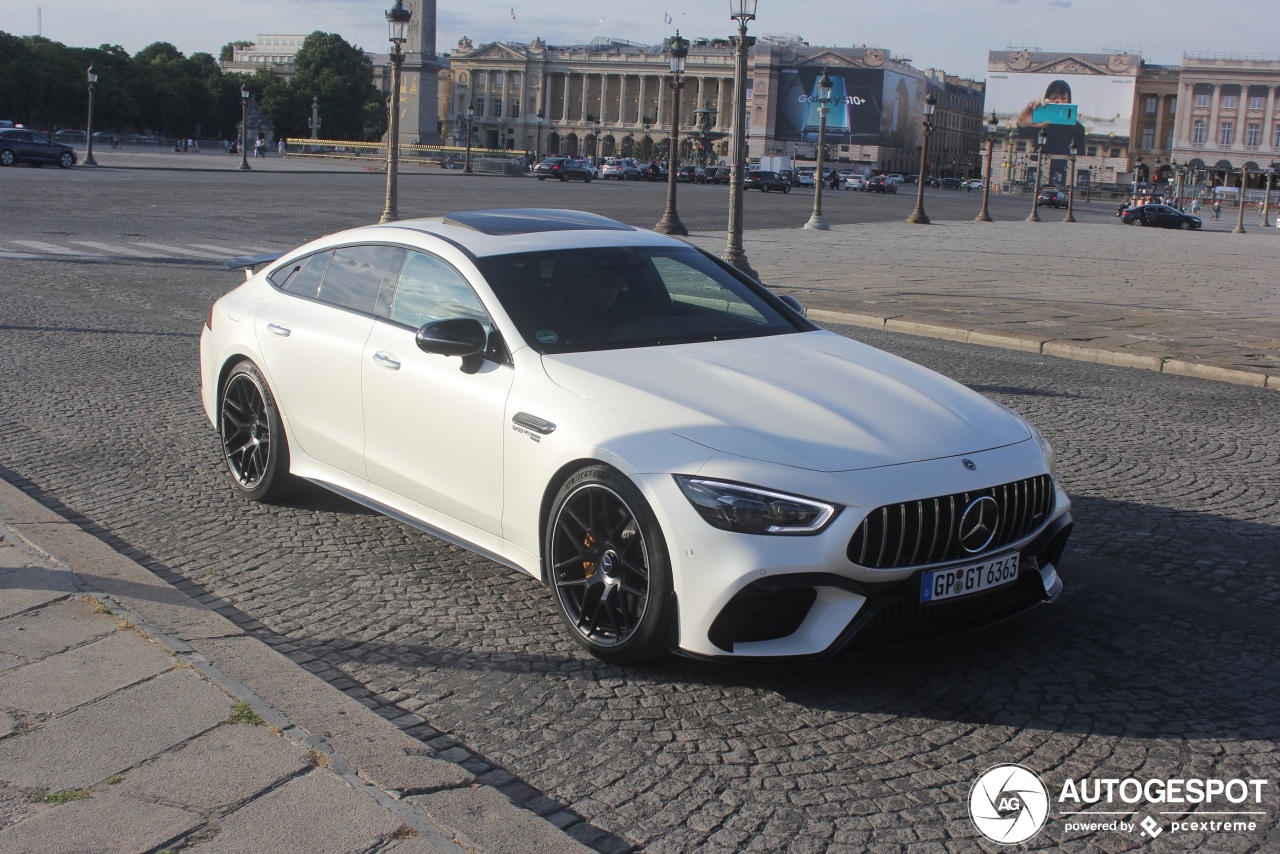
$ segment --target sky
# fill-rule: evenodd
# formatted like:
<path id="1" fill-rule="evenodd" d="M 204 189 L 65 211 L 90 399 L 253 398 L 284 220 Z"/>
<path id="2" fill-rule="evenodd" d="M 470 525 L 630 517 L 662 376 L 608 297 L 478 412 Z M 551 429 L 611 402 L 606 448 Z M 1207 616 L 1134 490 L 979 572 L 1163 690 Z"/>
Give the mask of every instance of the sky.
<path id="1" fill-rule="evenodd" d="M 908 57 L 917 68 L 936 68 L 965 77 L 985 80 L 987 51 L 1021 47 L 1068 52 L 1135 52 L 1151 63 L 1178 65 L 1184 52 L 1280 55 L 1274 31 L 1259 0 L 1219 0 L 1211 5 L 1187 0 L 894 0 L 878 4 L 838 0 L 758 0 L 757 19 L 749 24 L 750 35 L 797 36 L 815 46 L 871 45 Z M 260 34 L 306 34 L 318 30 L 335 33 L 369 52 L 382 53 L 388 48 L 385 13 L 395 0 L 251 0 L 5 0 L 0 6 L 0 30 L 18 36 L 39 34 L 69 46 L 119 45 L 131 54 L 156 41 L 169 41 L 185 54 L 207 52 L 216 55 L 228 41 L 253 40 Z M 437 52 L 449 52 L 464 35 L 477 46 L 490 41 L 528 42 L 537 36 L 552 44 L 581 44 L 598 36 L 617 37 L 644 44 L 659 44 L 677 28 L 688 38 L 726 36 L 737 31 L 725 0 L 655 0 L 639 3 L 597 3 L 594 8 L 577 0 L 437 0 Z"/>

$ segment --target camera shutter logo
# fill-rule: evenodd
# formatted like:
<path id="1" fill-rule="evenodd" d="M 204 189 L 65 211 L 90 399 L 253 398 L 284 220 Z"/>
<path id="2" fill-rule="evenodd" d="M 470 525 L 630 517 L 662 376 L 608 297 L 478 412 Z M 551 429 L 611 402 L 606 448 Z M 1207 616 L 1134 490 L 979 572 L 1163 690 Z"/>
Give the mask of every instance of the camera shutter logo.
<path id="1" fill-rule="evenodd" d="M 975 782 L 970 792 L 969 803 L 970 816 L 978 830 L 989 839 L 999 844 L 1016 844 L 1026 841 L 1038 833 L 1047 819 L 1049 810 L 1049 797 L 1047 788 L 1035 772 L 1016 764 L 1002 764 L 987 770 Z"/>

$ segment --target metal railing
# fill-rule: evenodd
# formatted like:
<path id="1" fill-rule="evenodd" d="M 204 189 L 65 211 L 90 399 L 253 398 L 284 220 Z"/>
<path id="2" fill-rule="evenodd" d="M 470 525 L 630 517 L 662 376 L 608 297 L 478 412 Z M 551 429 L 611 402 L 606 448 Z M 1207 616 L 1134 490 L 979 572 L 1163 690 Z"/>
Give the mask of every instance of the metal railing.
<path id="1" fill-rule="evenodd" d="M 385 143 L 314 139 L 305 138 L 286 141 L 286 156 L 322 159 L 341 159 L 385 163 L 387 152 Z M 462 169 L 466 161 L 467 148 L 457 146 L 434 146 L 411 144 L 401 144 L 398 149 L 399 166 L 433 166 L 446 169 Z M 470 150 L 471 171 L 489 174 L 520 175 L 527 171 L 530 156 L 524 151 L 478 148 L 473 146 Z"/>

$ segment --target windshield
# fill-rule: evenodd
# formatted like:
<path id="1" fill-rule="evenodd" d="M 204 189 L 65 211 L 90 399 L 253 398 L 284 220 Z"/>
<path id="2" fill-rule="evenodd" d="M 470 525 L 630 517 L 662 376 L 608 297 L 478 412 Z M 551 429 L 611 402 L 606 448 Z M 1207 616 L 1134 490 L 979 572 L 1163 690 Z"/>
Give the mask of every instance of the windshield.
<path id="1" fill-rule="evenodd" d="M 763 336 L 807 330 L 811 328 L 771 298 L 744 283 L 703 254 L 688 247 L 609 247 L 528 253 L 480 259 L 478 266 L 527 345 L 541 353 L 562 353 Z"/>

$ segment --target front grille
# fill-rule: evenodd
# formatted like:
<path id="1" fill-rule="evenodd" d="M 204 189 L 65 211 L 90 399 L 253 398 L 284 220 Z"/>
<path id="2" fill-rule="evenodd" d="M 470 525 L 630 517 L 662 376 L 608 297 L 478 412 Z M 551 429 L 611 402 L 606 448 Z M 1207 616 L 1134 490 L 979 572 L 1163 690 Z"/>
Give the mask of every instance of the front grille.
<path id="1" fill-rule="evenodd" d="M 848 546 L 847 556 L 854 564 L 875 569 L 888 569 L 939 563 L 974 556 L 959 543 L 958 530 L 961 517 L 972 502 L 983 496 L 993 498 L 997 506 L 997 526 L 990 543 L 978 553 L 991 552 L 1028 536 L 1048 519 L 1054 507 L 1054 488 L 1051 476 L 1046 474 L 980 490 L 883 506 L 871 512 L 856 531 Z"/>

